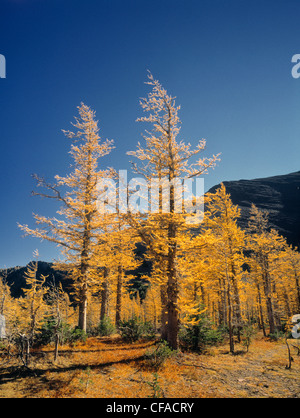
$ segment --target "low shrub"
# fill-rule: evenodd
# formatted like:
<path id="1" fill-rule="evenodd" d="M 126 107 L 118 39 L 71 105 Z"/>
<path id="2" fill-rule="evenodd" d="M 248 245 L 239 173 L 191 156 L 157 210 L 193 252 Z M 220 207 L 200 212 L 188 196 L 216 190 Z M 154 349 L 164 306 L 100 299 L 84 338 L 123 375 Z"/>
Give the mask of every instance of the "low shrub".
<path id="1" fill-rule="evenodd" d="M 248 353 L 249 347 L 255 334 L 257 329 L 253 324 L 249 323 L 250 324 L 246 324 L 242 329 L 243 344 L 246 348 L 246 349 Z"/>
<path id="2" fill-rule="evenodd" d="M 142 333 L 144 338 L 150 339 L 150 340 L 155 338 L 156 334 L 156 331 L 154 326 L 152 322 L 148 321 L 145 321 L 143 325 L 143 331 Z"/>
<path id="3" fill-rule="evenodd" d="M 145 354 L 146 364 L 157 371 L 158 370 L 162 367 L 166 360 L 177 353 L 177 351 L 172 349 L 168 346 L 167 342 L 162 340 L 156 345 L 155 349 L 147 350 Z"/>
<path id="4" fill-rule="evenodd" d="M 69 324 L 62 322 L 58 329 L 60 344 L 68 343 L 73 344 L 78 341 L 86 341 L 87 336 L 86 332 L 76 327 L 72 328 Z M 34 340 L 34 345 L 46 345 L 51 343 L 55 341 L 55 332 L 56 324 L 55 320 L 50 316 L 43 324 L 41 328 L 38 333 L 36 333 Z"/>
<path id="5" fill-rule="evenodd" d="M 179 337 L 180 343 L 183 348 L 195 351 L 202 351 L 208 346 L 217 345 L 223 341 L 224 337 L 224 330 L 222 329 L 215 328 L 209 319 L 205 317 L 200 317 L 195 325 L 191 325 L 187 324 L 182 326 L 179 333 Z"/>
<path id="6" fill-rule="evenodd" d="M 112 335 L 115 331 L 115 327 L 111 320 L 108 316 L 103 316 L 105 317 L 101 320 L 100 321 L 99 325 L 96 328 L 96 334 L 102 336 L 108 336 Z"/>
<path id="7" fill-rule="evenodd" d="M 125 320 L 121 321 L 119 325 L 119 331 L 123 340 L 126 341 L 133 342 L 138 340 L 143 336 L 144 328 L 144 324 L 139 318 L 135 317 L 131 318 L 133 319 Z"/>
<path id="8" fill-rule="evenodd" d="M 147 321 L 143 322 L 139 317 L 133 317 L 132 319 L 126 320 L 121 321 L 118 328 L 120 333 L 123 340 L 131 342 L 136 341 L 142 338 L 151 339 L 155 338 L 156 331 L 152 323 Z"/>
<path id="9" fill-rule="evenodd" d="M 54 337 L 55 321 L 53 317 L 48 317 L 43 323 L 41 327 L 40 332 L 35 335 L 34 344 L 37 345 L 45 345 L 49 344 L 54 341 Z"/>
<path id="10" fill-rule="evenodd" d="M 67 342 L 71 344 L 73 344 L 77 342 L 85 342 L 87 338 L 87 333 L 83 330 L 79 328 L 75 327 L 77 328 L 72 329 Z"/>
<path id="11" fill-rule="evenodd" d="M 273 341 L 277 341 L 285 336 L 284 332 L 279 330 L 275 331 L 274 333 L 270 333 L 269 336 L 270 340 Z"/>

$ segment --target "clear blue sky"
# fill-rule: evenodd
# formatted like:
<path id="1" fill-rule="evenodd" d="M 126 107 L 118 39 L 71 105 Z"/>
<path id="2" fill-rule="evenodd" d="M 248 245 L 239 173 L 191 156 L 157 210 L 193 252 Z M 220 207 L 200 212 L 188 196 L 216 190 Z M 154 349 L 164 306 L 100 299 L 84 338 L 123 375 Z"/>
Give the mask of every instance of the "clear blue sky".
<path id="1" fill-rule="evenodd" d="M 55 204 L 29 195 L 36 186 L 30 174 L 37 173 L 52 181 L 54 174 L 66 175 L 70 170 L 69 142 L 60 129 L 69 129 L 81 100 L 96 110 L 102 137 L 115 140 L 116 149 L 103 162 L 104 167 L 110 165 L 118 169 L 130 169 L 127 150 L 134 150 L 146 125 L 134 122 L 140 114 L 139 97 L 144 97 L 149 90 L 145 83 L 148 69 L 160 80 L 169 93 L 177 97 L 177 103 L 181 105 L 182 139 L 195 144 L 198 139 L 207 138 L 207 156 L 222 152 L 222 161 L 205 179 L 205 189 L 225 180 L 248 179 L 290 173 L 300 169 L 300 80 L 291 76 L 291 57 L 300 52 L 300 4 L 299 0 L 89 0 L 0 0 L 0 53 L 6 57 L 7 79 L 0 79 L 1 123 L 1 162 L 0 166 L 1 196 L 1 222 L 0 267 L 26 264 L 31 260 L 33 250 L 38 247 L 41 260 L 50 261 L 59 254 L 56 246 L 30 238 L 22 238 L 22 233 L 17 227 L 17 222 L 33 225 L 32 212 L 53 216 L 57 208 Z"/>

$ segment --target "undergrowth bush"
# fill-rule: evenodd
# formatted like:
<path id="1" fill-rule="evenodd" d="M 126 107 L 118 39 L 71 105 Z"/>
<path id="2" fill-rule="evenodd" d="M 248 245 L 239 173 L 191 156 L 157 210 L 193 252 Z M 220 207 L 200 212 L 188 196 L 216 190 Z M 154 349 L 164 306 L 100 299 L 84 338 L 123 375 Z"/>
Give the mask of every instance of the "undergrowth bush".
<path id="1" fill-rule="evenodd" d="M 100 322 L 99 324 L 96 328 L 96 335 L 104 336 L 108 336 L 112 335 L 115 331 L 115 327 L 111 320 L 108 316 L 104 316 L 104 318 L 100 320 Z"/>
<path id="2" fill-rule="evenodd" d="M 151 395 L 147 396 L 150 398 L 163 398 L 164 396 L 164 392 L 160 385 L 158 378 L 158 374 L 157 373 L 153 373 L 153 380 L 151 381 L 146 381 L 146 382 L 150 387 L 152 391 Z"/>
<path id="3" fill-rule="evenodd" d="M 55 321 L 53 317 L 49 317 L 44 321 L 38 334 L 36 334 L 35 340 L 35 344 L 38 345 L 45 345 L 49 344 L 54 341 L 54 337 Z"/>
<path id="4" fill-rule="evenodd" d="M 76 327 L 74 328 L 69 325 L 69 324 L 62 322 L 58 328 L 58 332 L 59 336 L 60 344 L 73 344 L 79 341 L 86 341 L 87 337 L 86 332 Z M 50 316 L 42 325 L 41 329 L 39 331 L 35 336 L 34 341 L 35 345 L 46 345 L 51 343 L 55 341 L 55 332 L 56 324 L 55 320 Z"/>
<path id="5" fill-rule="evenodd" d="M 143 333 L 143 323 L 139 318 L 135 317 L 131 318 L 133 319 L 125 320 L 121 321 L 119 325 L 119 331 L 123 340 L 126 341 L 133 342 L 138 340 L 142 337 Z"/>
<path id="6" fill-rule="evenodd" d="M 143 322 L 139 317 L 133 317 L 132 319 L 126 320 L 121 321 L 118 328 L 122 338 L 125 341 L 133 342 L 143 338 L 151 339 L 155 337 L 155 330 L 153 326 L 150 322 Z"/>
<path id="7" fill-rule="evenodd" d="M 143 337 L 152 340 L 150 339 L 154 339 L 156 335 L 156 331 L 154 326 L 152 322 L 148 321 L 147 321 L 143 323 Z"/>
<path id="8" fill-rule="evenodd" d="M 156 371 L 160 369 L 164 364 L 167 359 L 176 354 L 177 354 L 177 350 L 173 350 L 169 347 L 167 342 L 162 340 L 161 340 L 154 349 L 147 350 L 145 354 L 146 364 L 151 368 L 155 369 Z"/>
<path id="9" fill-rule="evenodd" d="M 275 331 L 274 333 L 270 333 L 269 336 L 270 340 L 273 341 L 277 341 L 282 338 L 284 337 L 284 332 L 280 330 Z"/>
<path id="10" fill-rule="evenodd" d="M 250 344 L 251 344 L 253 337 L 254 337 L 257 330 L 253 324 L 249 323 L 250 324 L 246 324 L 242 329 L 243 344 L 246 348 L 247 353 L 248 352 Z"/>
<path id="11" fill-rule="evenodd" d="M 224 330 L 220 328 L 215 328 L 212 323 L 207 317 L 198 315 L 197 319 L 197 323 L 193 325 L 188 324 L 181 326 L 179 334 L 179 340 L 182 347 L 183 348 L 194 351 L 202 351 L 208 346 L 217 345 L 223 341 L 224 337 Z"/>
<path id="12" fill-rule="evenodd" d="M 71 332 L 68 338 L 68 343 L 73 344 L 77 342 L 85 342 L 87 338 L 87 333 L 83 330 L 79 328 L 76 327 L 75 329 L 71 329 Z"/>

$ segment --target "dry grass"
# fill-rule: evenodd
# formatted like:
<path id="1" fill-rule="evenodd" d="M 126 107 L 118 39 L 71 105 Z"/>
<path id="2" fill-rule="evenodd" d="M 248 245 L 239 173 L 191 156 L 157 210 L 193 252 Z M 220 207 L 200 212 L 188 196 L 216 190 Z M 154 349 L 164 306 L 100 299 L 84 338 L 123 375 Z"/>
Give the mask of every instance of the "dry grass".
<path id="1" fill-rule="evenodd" d="M 0 398 L 9 398 L 145 398 L 154 396 L 163 396 L 167 398 L 213 398 L 228 397 L 232 398 L 271 397 L 281 398 L 290 397 L 300 398 L 300 358 L 292 347 L 293 360 L 291 369 L 286 369 L 287 359 L 287 351 L 284 342 L 271 342 L 265 339 L 256 339 L 250 347 L 249 353 L 244 352 L 242 347 L 235 346 L 241 354 L 231 356 L 226 345 L 210 350 L 208 354 L 181 353 L 168 360 L 155 376 L 155 370 L 148 367 L 143 355 L 155 342 L 143 341 L 132 344 L 125 343 L 117 336 L 112 337 L 89 338 L 85 344 L 79 344 L 73 347 L 67 346 L 60 347 L 58 362 L 53 363 L 53 347 L 46 347 L 33 353 L 29 371 L 22 368 L 18 359 L 14 357 L 8 359 L 2 355 L 0 369 Z"/>

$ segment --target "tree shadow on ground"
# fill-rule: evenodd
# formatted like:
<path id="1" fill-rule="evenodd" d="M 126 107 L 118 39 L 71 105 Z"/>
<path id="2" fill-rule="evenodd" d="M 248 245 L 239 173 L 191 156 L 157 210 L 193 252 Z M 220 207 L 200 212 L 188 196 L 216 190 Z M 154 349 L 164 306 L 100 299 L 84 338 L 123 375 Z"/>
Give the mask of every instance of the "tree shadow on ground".
<path id="1" fill-rule="evenodd" d="M 64 367 L 58 366 L 46 369 L 21 366 L 17 366 L 5 367 L 0 368 L 0 385 L 8 382 L 9 381 L 14 381 L 22 378 L 31 377 L 40 377 L 48 373 L 61 373 L 73 371 L 78 371 L 85 370 L 88 368 L 91 370 L 100 370 L 111 366 L 117 364 L 127 364 L 145 359 L 145 355 L 140 355 L 140 356 L 129 358 L 111 361 L 106 362 L 97 364 L 78 364 Z"/>

